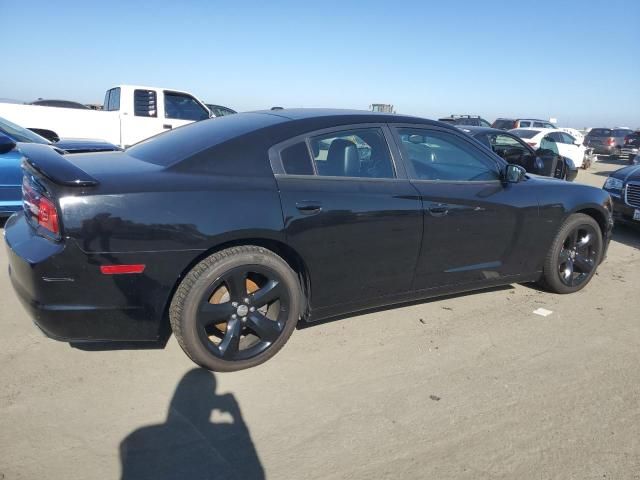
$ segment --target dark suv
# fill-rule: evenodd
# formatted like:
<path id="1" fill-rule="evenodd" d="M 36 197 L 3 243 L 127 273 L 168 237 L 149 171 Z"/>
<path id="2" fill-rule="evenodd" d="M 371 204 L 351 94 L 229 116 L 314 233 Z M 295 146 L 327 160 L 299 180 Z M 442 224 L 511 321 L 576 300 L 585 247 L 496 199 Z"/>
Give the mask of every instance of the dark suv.
<path id="1" fill-rule="evenodd" d="M 497 118 L 490 127 L 503 130 L 509 130 L 519 128 L 551 128 L 555 129 L 557 127 L 548 121 L 537 119 L 519 119 L 501 118 Z"/>
<path id="2" fill-rule="evenodd" d="M 459 125 L 470 126 L 489 127 L 492 125 L 490 123 L 481 117 L 476 115 L 451 115 L 448 117 L 439 118 L 438 121 L 447 123 L 452 125 L 461 126 Z"/>
<path id="3" fill-rule="evenodd" d="M 611 155 L 616 157 L 622 154 L 622 149 L 625 137 L 633 133 L 633 131 L 627 128 L 592 128 L 586 136 L 584 144 L 594 149 L 594 153 L 599 154 Z"/>
<path id="4" fill-rule="evenodd" d="M 621 148 L 621 157 L 627 157 L 630 164 L 633 164 L 634 158 L 640 154 L 640 129 L 624 137 L 623 145 Z"/>

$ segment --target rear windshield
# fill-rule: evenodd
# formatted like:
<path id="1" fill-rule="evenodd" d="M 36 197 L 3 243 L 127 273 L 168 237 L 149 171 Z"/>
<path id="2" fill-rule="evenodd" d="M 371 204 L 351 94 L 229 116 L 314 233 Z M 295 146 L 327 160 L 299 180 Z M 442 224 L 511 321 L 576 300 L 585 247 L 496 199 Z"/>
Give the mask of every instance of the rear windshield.
<path id="1" fill-rule="evenodd" d="M 162 166 L 169 166 L 177 163 L 207 149 L 259 129 L 285 121 L 286 119 L 275 115 L 252 113 L 245 113 L 215 118 L 193 123 L 139 142 L 126 150 L 128 154 L 140 160 Z"/>
<path id="2" fill-rule="evenodd" d="M 492 124 L 493 128 L 504 129 L 510 129 L 514 126 L 514 122 L 513 120 L 505 119 L 498 119 Z"/>
<path id="3" fill-rule="evenodd" d="M 593 128 L 588 134 L 588 136 L 613 136 L 613 132 L 611 129 L 603 128 Z"/>
<path id="4" fill-rule="evenodd" d="M 535 130 L 521 129 L 515 129 L 517 130 L 513 130 L 510 132 L 521 138 L 529 139 L 534 137 L 540 133 L 540 132 Z"/>

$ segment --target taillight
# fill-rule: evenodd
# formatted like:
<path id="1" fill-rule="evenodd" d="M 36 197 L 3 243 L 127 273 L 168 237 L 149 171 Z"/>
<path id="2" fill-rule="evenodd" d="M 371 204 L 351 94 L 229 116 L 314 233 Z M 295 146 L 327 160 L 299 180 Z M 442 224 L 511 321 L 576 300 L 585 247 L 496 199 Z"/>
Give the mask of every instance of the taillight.
<path id="1" fill-rule="evenodd" d="M 610 138 L 607 140 L 607 144 L 611 146 L 613 146 L 615 144 L 615 140 L 614 138 Z"/>
<path id="2" fill-rule="evenodd" d="M 23 180 L 22 190 L 23 196 L 23 201 L 25 212 L 31 221 L 57 237 L 60 233 L 60 226 L 58 213 L 54 203 L 31 185 L 29 179 L 25 176 Z"/>

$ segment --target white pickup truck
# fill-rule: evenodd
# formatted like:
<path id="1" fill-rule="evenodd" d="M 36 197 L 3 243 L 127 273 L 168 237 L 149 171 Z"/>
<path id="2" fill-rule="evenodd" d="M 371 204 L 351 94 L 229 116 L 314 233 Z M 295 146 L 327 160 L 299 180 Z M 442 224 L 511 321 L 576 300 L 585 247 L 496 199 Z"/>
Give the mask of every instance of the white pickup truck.
<path id="1" fill-rule="evenodd" d="M 120 85 L 106 91 L 103 110 L 89 110 L 6 103 L 0 103 L 0 116 L 10 121 L 29 129 L 48 130 L 60 137 L 83 139 L 100 139 L 124 147 L 131 145 L 166 130 L 211 117 L 211 113 L 205 104 L 189 93 L 170 89 L 128 85 Z"/>

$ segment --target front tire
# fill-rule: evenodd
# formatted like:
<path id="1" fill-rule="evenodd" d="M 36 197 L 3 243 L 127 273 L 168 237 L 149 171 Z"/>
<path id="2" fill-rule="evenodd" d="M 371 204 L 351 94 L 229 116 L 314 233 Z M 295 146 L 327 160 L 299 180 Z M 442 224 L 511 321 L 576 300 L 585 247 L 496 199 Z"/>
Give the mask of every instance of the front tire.
<path id="1" fill-rule="evenodd" d="M 240 246 L 226 249 L 211 255 L 196 265 L 181 282 L 172 299 L 169 314 L 172 328 L 178 342 L 187 355 L 197 364 L 209 370 L 226 372 L 240 370 L 258 365 L 273 357 L 284 345 L 294 330 L 302 312 L 303 298 L 297 275 L 283 259 L 271 251 L 258 246 Z"/>
<path id="2" fill-rule="evenodd" d="M 565 294 L 579 291 L 587 285 L 595 273 L 601 259 L 603 250 L 603 241 L 602 234 L 599 224 L 590 216 L 583 214 L 572 214 L 563 224 L 557 234 L 545 259 L 543 270 L 542 286 L 554 293 Z"/>

